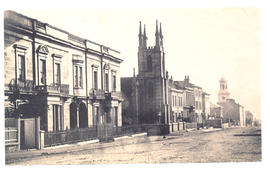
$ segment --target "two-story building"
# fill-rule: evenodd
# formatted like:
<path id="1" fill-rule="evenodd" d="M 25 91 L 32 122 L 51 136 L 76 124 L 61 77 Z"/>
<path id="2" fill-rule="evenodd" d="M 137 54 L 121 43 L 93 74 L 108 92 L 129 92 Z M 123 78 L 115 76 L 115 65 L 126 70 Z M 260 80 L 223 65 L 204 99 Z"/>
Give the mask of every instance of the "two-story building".
<path id="1" fill-rule="evenodd" d="M 16 116 L 25 117 L 40 116 L 41 129 L 48 131 L 60 131 L 68 129 L 92 127 L 104 123 L 110 123 L 116 126 L 122 126 L 122 120 L 121 116 L 122 106 L 122 100 L 120 78 L 120 64 L 123 60 L 119 57 L 121 53 L 111 48 L 77 36 L 63 30 L 37 20 L 12 11 L 5 11 L 4 16 L 4 37 L 5 93 L 5 113 L 6 117 L 12 117 Z"/>

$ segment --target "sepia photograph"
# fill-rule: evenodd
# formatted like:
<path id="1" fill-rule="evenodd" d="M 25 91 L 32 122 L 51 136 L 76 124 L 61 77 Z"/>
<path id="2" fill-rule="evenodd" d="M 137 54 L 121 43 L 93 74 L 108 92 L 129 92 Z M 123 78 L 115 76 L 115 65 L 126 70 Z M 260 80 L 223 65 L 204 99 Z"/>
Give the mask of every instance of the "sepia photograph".
<path id="1" fill-rule="evenodd" d="M 261 70 L 260 49 L 260 7 L 254 6 L 182 7 L 177 5 L 177 8 L 104 8 L 44 8 L 40 9 L 30 8 L 8 8 L 3 10 L 3 83 L 2 101 L 3 105 L 4 139 L 3 145 L 5 166 L 44 165 L 89 165 L 122 164 L 217 163 L 262 162 Z"/>

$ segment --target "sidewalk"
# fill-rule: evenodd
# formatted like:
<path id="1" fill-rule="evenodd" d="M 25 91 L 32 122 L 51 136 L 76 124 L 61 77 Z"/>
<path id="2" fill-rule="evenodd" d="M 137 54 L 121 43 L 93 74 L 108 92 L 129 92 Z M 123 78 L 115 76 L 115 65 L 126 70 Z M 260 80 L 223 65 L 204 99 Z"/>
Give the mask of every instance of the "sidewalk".
<path id="1" fill-rule="evenodd" d="M 76 143 L 61 145 L 51 147 L 47 147 L 43 149 L 39 150 L 35 149 L 23 150 L 15 152 L 6 152 L 5 155 L 6 164 L 10 163 L 26 158 L 33 158 L 35 157 L 48 155 L 57 154 L 69 153 L 83 151 L 88 150 L 101 148 L 112 147 L 116 145 L 122 144 L 121 140 L 122 142 L 124 139 L 127 144 L 134 141 L 135 138 L 135 142 L 141 138 L 143 138 L 147 136 L 147 134 L 145 133 L 139 133 L 141 134 L 136 134 L 129 136 L 124 136 L 115 138 L 115 141 L 106 143 L 100 142 L 96 138 L 96 140 L 85 141 Z"/>
<path id="2" fill-rule="evenodd" d="M 90 150 L 97 149 L 112 147 L 121 145 L 125 145 L 137 143 L 160 141 L 173 139 L 177 136 L 187 136 L 196 134 L 201 133 L 207 133 L 222 130 L 224 129 L 216 129 L 212 128 L 214 129 L 203 129 L 186 132 L 187 131 L 181 132 L 176 132 L 166 135 L 166 137 L 160 136 L 149 136 L 148 137 L 146 133 L 135 134 L 130 136 L 123 136 L 115 138 L 115 142 L 110 142 L 104 143 L 97 140 L 93 140 L 81 142 L 70 144 L 60 145 L 51 147 L 47 147 L 43 149 L 39 150 L 35 149 L 16 151 L 18 152 L 6 152 L 5 156 L 6 164 L 12 163 L 15 162 L 22 160 L 26 158 L 32 158 L 42 156 L 47 156 L 57 154 L 61 154 L 77 152 Z"/>

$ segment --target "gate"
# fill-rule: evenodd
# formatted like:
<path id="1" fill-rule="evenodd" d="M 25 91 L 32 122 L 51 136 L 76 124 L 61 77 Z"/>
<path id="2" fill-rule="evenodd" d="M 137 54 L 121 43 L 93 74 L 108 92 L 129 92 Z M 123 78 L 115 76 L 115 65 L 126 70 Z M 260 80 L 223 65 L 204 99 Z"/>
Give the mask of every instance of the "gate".
<path id="1" fill-rule="evenodd" d="M 97 134 L 98 138 L 101 142 L 104 141 L 112 141 L 113 139 L 113 127 L 111 123 L 103 123 L 105 124 L 101 124 L 97 125 L 97 132 L 98 132 Z"/>
<path id="2" fill-rule="evenodd" d="M 38 122 L 39 119 L 33 118 L 24 118 L 26 119 L 21 119 L 20 126 L 21 126 L 20 129 L 21 134 L 20 135 L 20 141 L 21 147 L 22 149 L 26 149 L 35 148 L 37 145 L 38 141 L 37 141 L 39 133 L 39 127 L 36 127 L 39 125 Z"/>

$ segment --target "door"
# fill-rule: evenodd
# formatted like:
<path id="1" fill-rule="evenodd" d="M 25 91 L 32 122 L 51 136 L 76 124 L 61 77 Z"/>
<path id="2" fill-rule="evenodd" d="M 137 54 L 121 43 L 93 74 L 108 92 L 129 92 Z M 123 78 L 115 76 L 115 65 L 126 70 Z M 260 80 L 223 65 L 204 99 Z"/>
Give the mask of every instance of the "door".
<path id="1" fill-rule="evenodd" d="M 35 148 L 36 144 L 36 135 L 35 118 L 30 118 L 26 119 L 22 119 L 21 122 L 21 147 L 22 149 L 26 149 Z"/>

